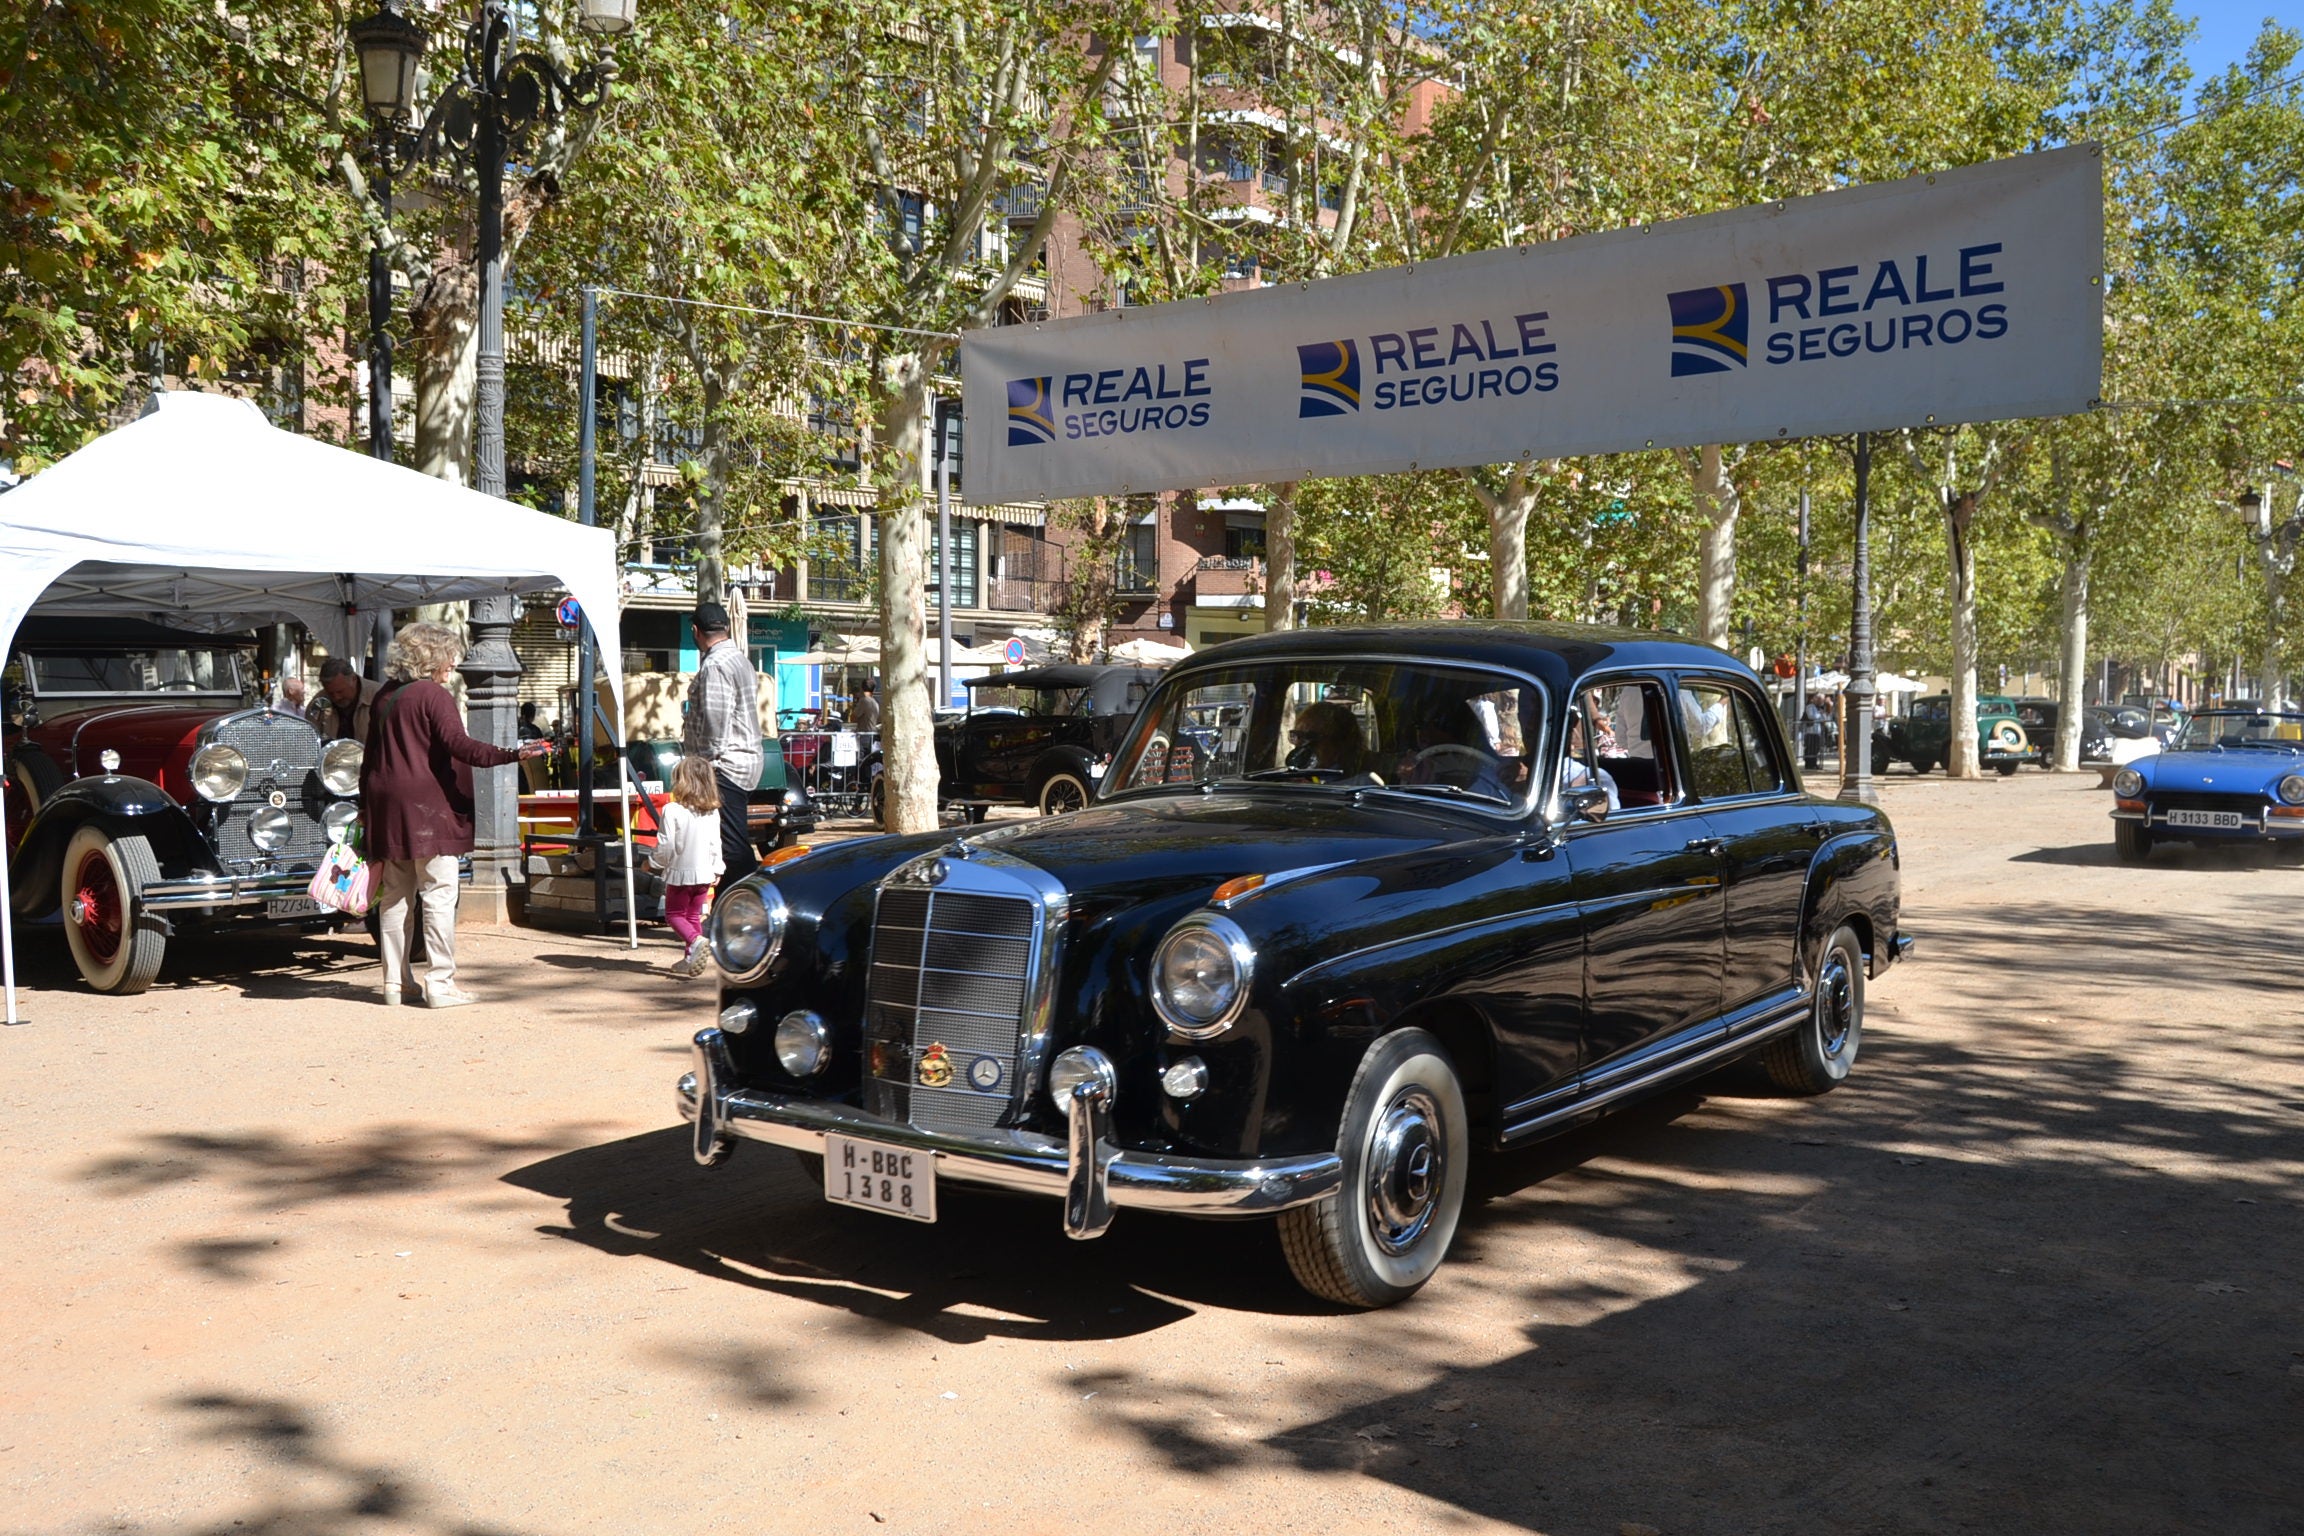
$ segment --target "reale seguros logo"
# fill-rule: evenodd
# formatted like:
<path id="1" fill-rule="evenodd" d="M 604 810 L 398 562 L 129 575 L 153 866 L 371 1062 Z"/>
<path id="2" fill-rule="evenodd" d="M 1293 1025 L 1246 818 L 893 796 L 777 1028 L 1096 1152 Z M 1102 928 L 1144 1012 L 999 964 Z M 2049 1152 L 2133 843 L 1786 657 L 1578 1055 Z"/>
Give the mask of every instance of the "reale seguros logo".
<path id="1" fill-rule="evenodd" d="M 1749 365 L 1749 312 L 1745 285 L 1740 282 L 1667 294 L 1672 324 L 1670 375 L 1676 377 L 1729 372 Z"/>
<path id="2" fill-rule="evenodd" d="M 1358 348 L 1352 339 L 1299 344 L 1300 372 L 1299 419 L 1338 416 L 1359 411 L 1361 403 Z"/>
<path id="3" fill-rule="evenodd" d="M 1008 407 L 1008 447 L 1017 447 L 1054 443 L 1056 430 L 1051 411 L 1050 377 L 1040 376 L 1010 380 L 1007 385 Z"/>

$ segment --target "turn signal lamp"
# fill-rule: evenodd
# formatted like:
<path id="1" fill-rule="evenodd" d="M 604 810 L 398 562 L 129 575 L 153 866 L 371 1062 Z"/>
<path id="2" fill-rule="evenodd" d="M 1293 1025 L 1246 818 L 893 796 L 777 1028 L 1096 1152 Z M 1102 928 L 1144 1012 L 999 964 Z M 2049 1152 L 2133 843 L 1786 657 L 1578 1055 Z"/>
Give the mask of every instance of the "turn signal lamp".
<path id="1" fill-rule="evenodd" d="M 1251 874 L 1234 878 L 1223 883 L 1216 888 L 1211 899 L 1213 904 L 1221 906 L 1248 894 L 1264 885 L 1267 876 L 1261 874 Z"/>
<path id="2" fill-rule="evenodd" d="M 762 868 L 773 868 L 791 862 L 812 853 L 812 846 L 803 844 L 797 844 L 792 846 L 775 850 L 759 861 Z"/>

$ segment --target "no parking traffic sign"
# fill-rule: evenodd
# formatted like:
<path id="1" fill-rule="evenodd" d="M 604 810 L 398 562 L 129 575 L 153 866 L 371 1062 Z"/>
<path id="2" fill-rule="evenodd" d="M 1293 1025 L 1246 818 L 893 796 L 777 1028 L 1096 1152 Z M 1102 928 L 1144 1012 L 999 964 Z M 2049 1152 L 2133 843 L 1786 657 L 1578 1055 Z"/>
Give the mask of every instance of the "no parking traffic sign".
<path id="1" fill-rule="evenodd" d="M 562 599 L 556 606 L 555 611 L 556 621 L 563 627 L 573 629 L 580 627 L 582 620 L 582 614 L 579 602 L 571 596 Z"/>
<path id="2" fill-rule="evenodd" d="M 1026 661 L 1026 645 L 1020 637 L 1012 637 L 1006 642 L 1005 659 L 1010 666 L 1021 665 Z"/>

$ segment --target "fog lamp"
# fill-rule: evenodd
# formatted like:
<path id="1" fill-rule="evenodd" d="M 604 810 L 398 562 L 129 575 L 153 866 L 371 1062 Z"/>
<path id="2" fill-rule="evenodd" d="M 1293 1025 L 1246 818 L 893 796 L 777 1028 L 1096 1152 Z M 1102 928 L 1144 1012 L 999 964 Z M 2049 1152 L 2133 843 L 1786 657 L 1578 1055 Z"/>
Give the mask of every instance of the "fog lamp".
<path id="1" fill-rule="evenodd" d="M 266 851 L 276 851 L 288 843 L 294 831 L 294 818 L 286 809 L 276 806 L 266 806 L 256 811 L 250 821 L 249 835 L 255 846 Z"/>
<path id="2" fill-rule="evenodd" d="M 787 1014 L 777 1024 L 774 1039 L 774 1047 L 779 1062 L 787 1073 L 803 1079 L 821 1071 L 829 1056 L 829 1032 L 825 1021 L 813 1011 L 799 1010 Z"/>
<path id="3" fill-rule="evenodd" d="M 1172 1063 L 1162 1074 L 1161 1085 L 1165 1093 L 1179 1101 L 1189 1101 L 1197 1098 L 1207 1090 L 1209 1075 L 1206 1065 L 1199 1057 L 1183 1057 Z"/>
<path id="4" fill-rule="evenodd" d="M 322 820 L 328 839 L 332 842 L 344 842 L 350 838 L 353 826 L 359 815 L 359 806 L 348 801 L 338 801 L 327 806 L 323 813 Z"/>
<path id="5" fill-rule="evenodd" d="M 719 1027 L 727 1034 L 738 1035 L 746 1033 L 757 1019 L 758 1011 L 755 1005 L 747 999 L 739 998 L 724 1006 L 718 1016 Z"/>
<path id="6" fill-rule="evenodd" d="M 1049 1092 L 1057 1107 L 1069 1111 L 1074 1091 L 1081 1083 L 1093 1080 L 1101 1083 L 1108 1104 L 1116 1093 L 1117 1072 L 1109 1058 L 1095 1047 L 1079 1046 L 1064 1051 L 1052 1062 L 1048 1076 Z"/>

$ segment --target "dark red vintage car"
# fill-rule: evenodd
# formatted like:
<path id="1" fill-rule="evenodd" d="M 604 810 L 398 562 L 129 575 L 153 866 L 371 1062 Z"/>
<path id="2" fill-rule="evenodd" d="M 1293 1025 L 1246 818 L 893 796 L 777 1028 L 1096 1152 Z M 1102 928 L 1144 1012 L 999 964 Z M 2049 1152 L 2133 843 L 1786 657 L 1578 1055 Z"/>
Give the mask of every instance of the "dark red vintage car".
<path id="1" fill-rule="evenodd" d="M 122 620 L 34 620 L 21 630 L 9 670 L 6 803 L 13 908 L 18 916 L 58 922 L 82 976 L 100 992 L 135 993 L 153 983 L 169 939 L 225 924 L 318 925 L 335 919 L 309 899 L 306 889 L 334 831 L 355 820 L 361 747 L 348 740 L 326 742 L 302 715 L 249 706 L 244 658 L 253 637 L 201 635 Z"/>

